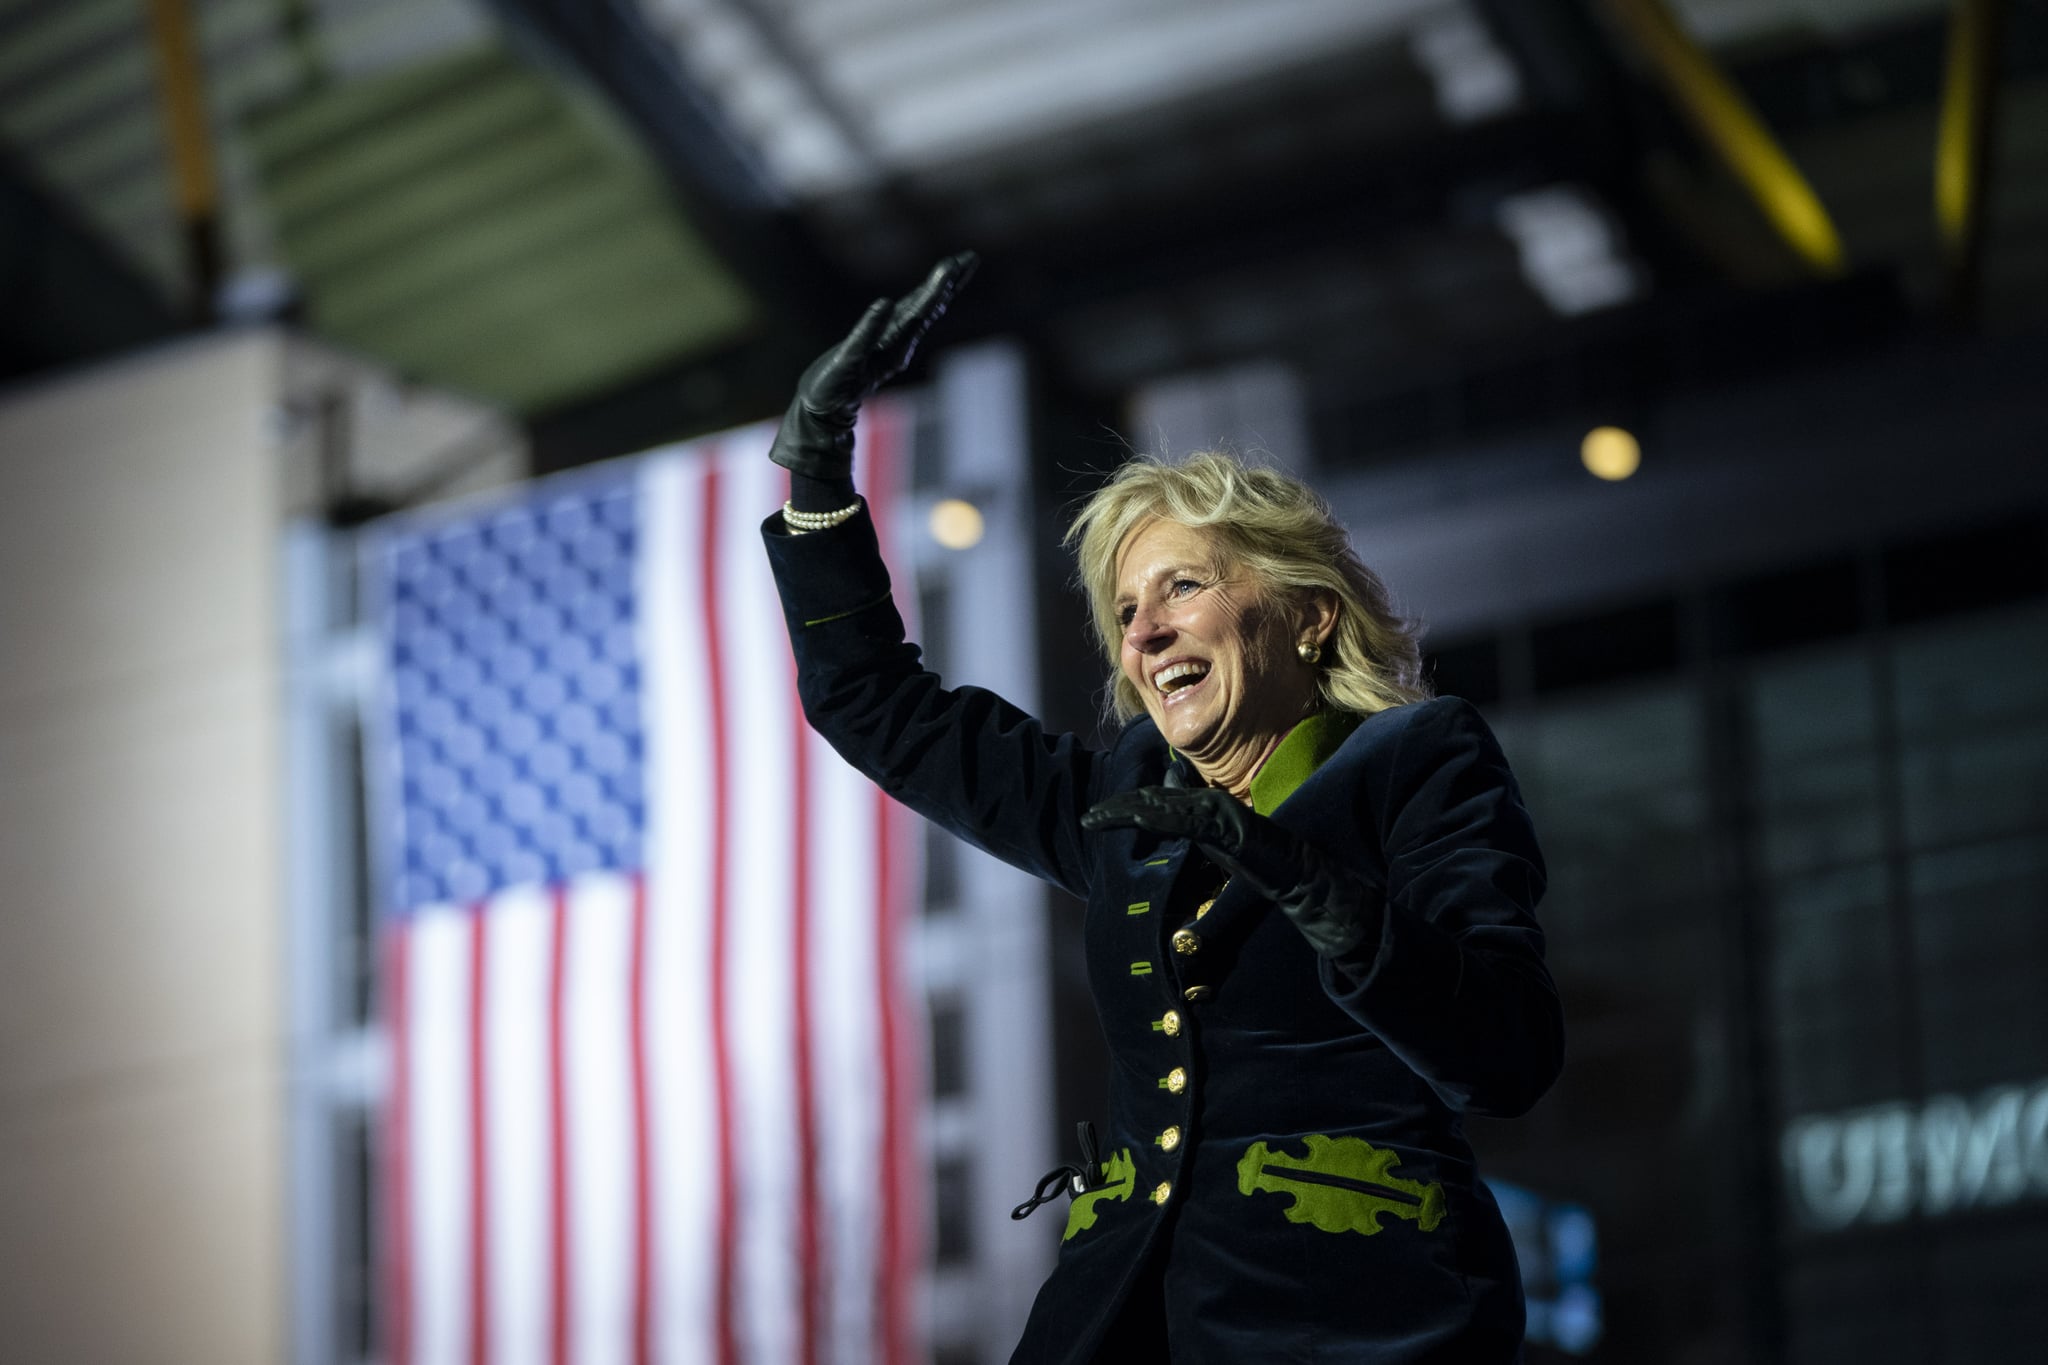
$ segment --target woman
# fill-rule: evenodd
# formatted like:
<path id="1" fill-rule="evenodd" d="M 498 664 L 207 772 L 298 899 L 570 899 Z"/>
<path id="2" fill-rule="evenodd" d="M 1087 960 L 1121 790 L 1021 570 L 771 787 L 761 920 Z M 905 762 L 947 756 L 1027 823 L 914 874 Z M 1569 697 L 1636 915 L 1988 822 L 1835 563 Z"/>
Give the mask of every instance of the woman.
<path id="1" fill-rule="evenodd" d="M 1413 642 L 1319 500 L 1293 480 L 1216 456 L 1129 465 L 1083 509 L 1073 533 L 1124 726 L 1106 751 L 1052 733 L 985 690 L 944 688 L 904 639 L 872 530 L 851 485 L 853 419 L 860 399 L 898 371 L 974 266 L 966 255 L 945 261 L 901 304 L 878 301 L 844 342 L 807 370 L 771 454 L 792 471 L 792 501 L 763 528 L 790 626 L 806 714 L 839 751 L 893 795 L 961 837 L 1088 900 L 1086 946 L 1092 990 L 1113 1060 L 1105 1144 L 1076 1168 L 1059 1263 L 1036 1302 L 1015 1362 L 1499 1362 L 1518 1358 L 1524 1315 L 1513 1247 L 1460 1128 L 1464 1114 L 1521 1114 L 1548 1088 L 1562 1060 L 1561 1017 L 1532 910 L 1544 884 L 1542 859 L 1504 758 L 1478 714 L 1457 699 L 1426 699 Z"/>

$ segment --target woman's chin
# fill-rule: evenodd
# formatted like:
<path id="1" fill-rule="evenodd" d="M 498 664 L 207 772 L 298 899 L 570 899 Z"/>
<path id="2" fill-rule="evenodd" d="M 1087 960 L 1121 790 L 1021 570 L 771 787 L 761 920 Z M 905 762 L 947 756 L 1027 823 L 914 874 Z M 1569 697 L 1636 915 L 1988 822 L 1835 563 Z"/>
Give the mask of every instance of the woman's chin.
<path id="1" fill-rule="evenodd" d="M 1161 733 L 1177 752 L 1193 755 L 1204 751 L 1214 732 L 1213 719 L 1196 712 L 1180 712 L 1169 710 L 1159 721 Z"/>

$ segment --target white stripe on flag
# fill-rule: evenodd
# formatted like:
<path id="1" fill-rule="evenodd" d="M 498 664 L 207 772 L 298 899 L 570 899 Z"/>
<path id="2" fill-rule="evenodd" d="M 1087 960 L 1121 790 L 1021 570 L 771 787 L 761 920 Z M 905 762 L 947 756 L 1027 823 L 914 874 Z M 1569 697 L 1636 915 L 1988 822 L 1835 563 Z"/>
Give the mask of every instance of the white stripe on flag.
<path id="1" fill-rule="evenodd" d="M 831 1297 L 823 1329 L 830 1348 L 819 1353 L 827 1365 L 866 1365 L 874 1358 L 874 1299 L 878 1276 L 881 1114 L 875 959 L 875 804 L 871 783 L 838 760 L 821 738 L 812 735 L 811 846 L 807 854 L 821 874 L 814 878 L 814 1029 L 818 1044 L 820 1194 L 830 1215 L 826 1228 Z"/>
<path id="2" fill-rule="evenodd" d="M 470 1150 L 468 1022 L 472 992 L 469 972 L 471 913 L 457 907 L 437 906 L 416 913 L 411 931 L 408 1014 L 411 1025 L 410 1068 L 412 1183 L 413 1365 L 467 1365 L 470 1336 Z"/>
<path id="3" fill-rule="evenodd" d="M 793 864 L 792 665 L 780 610 L 756 535 L 732 535 L 722 540 L 723 650 L 733 747 L 730 771 L 730 864 L 735 873 L 728 962 L 728 1030 L 734 1064 L 740 1257 L 740 1336 L 749 1360 L 795 1362 L 799 1307 L 794 1176 L 798 1157 L 794 1096 L 791 891 Z M 721 488 L 723 525 L 737 529 L 782 500 L 780 470 L 735 443 L 726 447 Z"/>
<path id="4" fill-rule="evenodd" d="M 648 459 L 643 474 L 643 587 L 649 789 L 647 857 L 649 936 L 648 1035 L 657 1222 L 654 1338 L 659 1361 L 715 1363 L 716 1131 L 708 970 L 713 824 L 705 665 L 697 627 L 702 586 L 694 536 L 701 519 L 701 478 L 695 461 L 662 455 Z"/>
<path id="5" fill-rule="evenodd" d="M 488 1306 L 491 1365 L 546 1365 L 550 1323 L 549 1284 L 552 1263 L 549 1227 L 549 1091 L 547 1013 L 553 899 L 535 887 L 500 894 L 491 904 L 484 1000 L 486 1015 L 486 1099 L 490 1152 L 487 1174 L 490 1215 Z"/>
<path id="6" fill-rule="evenodd" d="M 576 879 L 569 887 L 564 1033 L 570 1214 L 571 1350 L 578 1365 L 614 1365 L 631 1359 L 632 1251 L 634 1199 L 634 1129 L 631 1093 L 630 972 L 631 882 L 617 875 L 595 874 Z"/>

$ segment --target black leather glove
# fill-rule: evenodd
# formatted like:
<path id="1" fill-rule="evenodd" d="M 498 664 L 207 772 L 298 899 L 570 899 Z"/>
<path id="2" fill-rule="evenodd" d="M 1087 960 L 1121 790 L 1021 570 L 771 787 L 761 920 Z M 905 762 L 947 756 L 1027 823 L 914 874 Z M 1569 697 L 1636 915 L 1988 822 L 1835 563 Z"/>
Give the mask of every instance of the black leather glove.
<path id="1" fill-rule="evenodd" d="M 1138 828 L 1165 836 L 1189 839 L 1228 873 L 1278 905 L 1320 955 L 1334 958 L 1378 939 L 1382 911 L 1379 890 L 1275 822 L 1259 814 L 1218 788 L 1147 787 L 1113 795 L 1088 810 L 1081 819 L 1084 829 Z"/>
<path id="2" fill-rule="evenodd" d="M 797 474 L 817 480 L 846 480 L 852 476 L 853 430 L 861 402 L 907 367 L 922 337 L 976 270 L 978 256 L 964 251 L 940 261 L 917 289 L 897 301 L 877 298 L 842 342 L 813 362 L 798 382 L 797 395 L 786 412 L 770 450 L 770 459 Z"/>

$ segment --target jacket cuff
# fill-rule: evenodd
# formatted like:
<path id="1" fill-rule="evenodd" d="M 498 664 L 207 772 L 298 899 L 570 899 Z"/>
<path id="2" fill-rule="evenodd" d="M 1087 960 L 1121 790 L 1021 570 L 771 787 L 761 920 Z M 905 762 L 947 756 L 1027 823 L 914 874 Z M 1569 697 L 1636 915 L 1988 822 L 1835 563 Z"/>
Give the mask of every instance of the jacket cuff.
<path id="1" fill-rule="evenodd" d="M 1319 969 L 1325 991 L 1342 1010 L 1382 1035 L 1405 1036 L 1404 1022 L 1441 1018 L 1447 1005 L 1456 999 L 1462 987 L 1463 955 L 1455 936 L 1388 903 L 1381 909 L 1379 938 L 1362 944 L 1353 952 L 1322 960 Z"/>
<path id="2" fill-rule="evenodd" d="M 845 618 L 890 601 L 891 587 L 870 513 L 865 503 L 845 523 L 823 530 L 792 535 L 778 510 L 762 523 L 763 538 L 791 634 Z"/>

